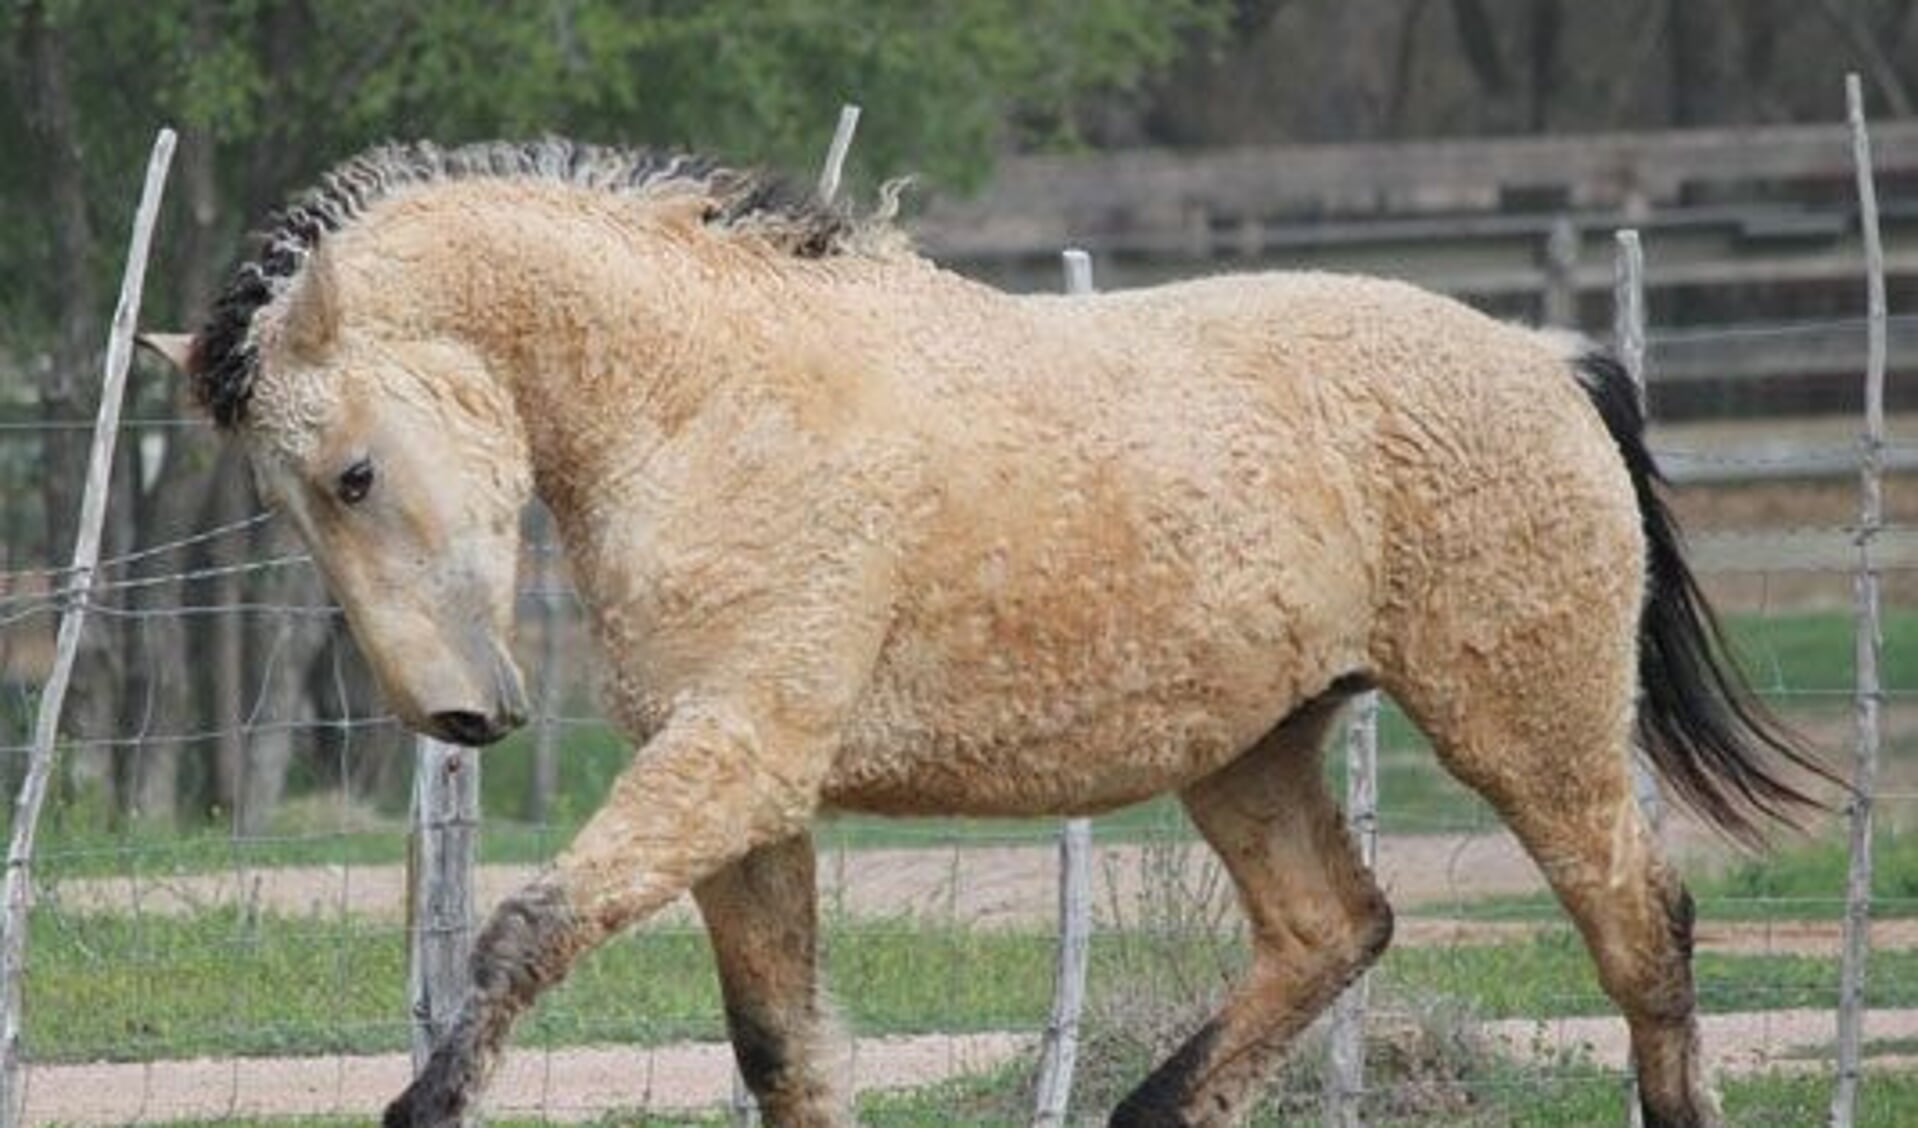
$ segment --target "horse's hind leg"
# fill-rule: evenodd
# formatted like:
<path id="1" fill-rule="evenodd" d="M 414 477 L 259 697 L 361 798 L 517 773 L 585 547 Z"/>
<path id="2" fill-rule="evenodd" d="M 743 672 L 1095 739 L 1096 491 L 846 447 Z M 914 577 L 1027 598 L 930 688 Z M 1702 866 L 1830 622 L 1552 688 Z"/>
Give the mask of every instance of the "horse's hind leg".
<path id="1" fill-rule="evenodd" d="M 1689 895 L 1665 862 L 1638 809 L 1629 774 L 1633 684 L 1630 642 L 1595 638 L 1592 631 L 1561 622 L 1556 628 L 1515 637 L 1501 655 L 1454 656 L 1454 665 L 1425 667 L 1436 672 L 1429 684 L 1403 687 L 1395 694 L 1433 740 L 1444 765 L 1493 804 L 1533 857 L 1579 930 L 1597 965 L 1601 985 L 1627 1018 L 1647 1126 L 1693 1126 L 1719 1123 L 1717 1105 L 1702 1074 L 1691 969 L 1693 906 Z"/>
<path id="2" fill-rule="evenodd" d="M 705 921 L 717 962 L 729 1029 L 740 1070 L 769 1124 L 784 1127 L 843 1124 L 847 1118 L 846 1063 L 838 1030 L 817 987 L 815 856 L 810 835 L 802 834 L 754 850 L 696 885 L 693 893 Z"/>
<path id="3" fill-rule="evenodd" d="M 1359 857 L 1321 774 L 1321 743 L 1343 697 L 1329 695 L 1303 707 L 1241 758 L 1181 794 L 1190 816 L 1231 874 L 1249 920 L 1253 954 L 1246 978 L 1232 992 L 1219 1012 L 1121 1104 L 1112 1117 L 1113 1125 L 1209 1125 L 1239 1121 L 1293 1038 L 1381 953 L 1389 941 L 1393 921 L 1387 903 Z"/>

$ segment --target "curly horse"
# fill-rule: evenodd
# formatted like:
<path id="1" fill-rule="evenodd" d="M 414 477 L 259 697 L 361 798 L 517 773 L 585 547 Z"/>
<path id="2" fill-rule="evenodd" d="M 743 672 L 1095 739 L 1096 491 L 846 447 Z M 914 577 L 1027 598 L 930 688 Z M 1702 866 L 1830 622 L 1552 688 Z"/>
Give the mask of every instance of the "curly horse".
<path id="1" fill-rule="evenodd" d="M 1616 364 L 1573 340 L 1511 326 L 1403 283 L 1314 273 L 1224 277 L 1093 297 L 1013 296 L 936 268 L 892 227 L 709 161 L 550 142 L 387 146 L 346 162 L 272 220 L 197 334 L 152 340 L 193 378 L 201 403 L 243 444 L 260 489 L 307 541 L 396 714 L 422 733 L 479 746 L 523 722 L 525 700 L 510 648 L 521 510 L 535 491 L 555 516 L 605 666 L 605 703 L 638 748 L 607 800 L 545 874 L 497 908 L 475 942 L 465 1006 L 386 1124 L 451 1126 L 472 1113 L 511 1023 L 583 953 L 690 889 L 709 930 L 738 1063 L 771 1123 L 843 1124 L 851 1117 L 847 1065 L 816 971 L 813 821 L 823 811 L 1016 816 L 1096 813 L 1173 790 L 1234 881 L 1250 926 L 1250 967 L 1215 1015 L 1118 1106 L 1113 1124 L 1226 1124 L 1243 1118 L 1289 1043 L 1389 942 L 1393 919 L 1321 779 L 1321 746 L 1344 698 L 1377 686 L 1404 707 L 1451 773 L 1488 799 L 1538 862 L 1628 1022 L 1647 1125 L 1702 1125 L 1721 1120 L 1701 1063 L 1690 962 L 1692 903 L 1639 816 L 1628 772 L 1635 738 L 1679 797 L 1737 836 L 1810 800 L 1793 777 L 1819 767 L 1755 706 L 1724 654 L 1660 497 L 1635 397 Z"/>

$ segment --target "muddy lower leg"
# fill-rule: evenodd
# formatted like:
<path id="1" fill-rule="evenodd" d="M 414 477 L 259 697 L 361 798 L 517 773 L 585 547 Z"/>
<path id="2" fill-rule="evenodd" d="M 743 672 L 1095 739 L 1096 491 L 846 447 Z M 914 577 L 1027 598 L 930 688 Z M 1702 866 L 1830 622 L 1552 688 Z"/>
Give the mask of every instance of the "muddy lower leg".
<path id="1" fill-rule="evenodd" d="M 1305 707 L 1239 760 L 1182 794 L 1189 813 L 1232 877 L 1251 925 L 1252 961 L 1247 975 L 1212 1019 L 1123 1102 L 1111 1117 L 1114 1125 L 1207 1125 L 1235 1123 L 1243 1117 L 1294 1037 L 1383 951 L 1391 932 L 1391 909 L 1359 858 L 1321 775 L 1320 744 L 1339 702 L 1327 700 Z"/>
<path id="2" fill-rule="evenodd" d="M 1624 1013 L 1629 1027 L 1646 1128 L 1697 1128 L 1720 1123 L 1721 1115 L 1702 1068 L 1691 961 L 1694 908 L 1688 892 L 1661 859 L 1630 794 L 1621 797 L 1612 835 L 1568 844 L 1559 827 L 1540 827 L 1535 819 L 1513 819 L 1513 825 L 1535 857 L 1554 859 L 1546 874 L 1594 957 L 1602 986 Z"/>
<path id="3" fill-rule="evenodd" d="M 817 987 L 815 858 L 811 837 L 803 834 L 756 849 L 693 888 L 709 933 L 719 971 L 728 1025 L 739 1067 L 768 1124 L 784 1128 L 810 1128 L 850 1122 L 843 1044 Z"/>
<path id="4" fill-rule="evenodd" d="M 385 1110 L 387 1128 L 451 1128 L 466 1120 L 496 1063 L 511 1023 L 547 988 L 562 979 L 577 957 L 764 843 L 786 840 L 799 833 L 810 816 L 827 759 L 806 749 L 786 749 L 790 775 L 770 776 L 761 769 L 772 728 L 741 723 L 718 710 L 688 707 L 648 744 L 547 876 L 500 904 L 476 940 L 470 962 L 471 987 L 457 1018 L 411 1086 Z"/>
<path id="5" fill-rule="evenodd" d="M 1620 707 L 1615 692 L 1528 699 L 1510 693 L 1484 696 L 1488 708 L 1426 725 L 1446 766 L 1490 801 L 1536 861 L 1581 934 L 1597 966 L 1601 984 L 1628 1020 L 1646 1124 L 1678 1128 L 1719 1124 L 1721 1114 L 1702 1073 L 1691 966 L 1693 908 L 1689 895 L 1662 859 L 1630 786 L 1627 729 L 1630 709 Z"/>

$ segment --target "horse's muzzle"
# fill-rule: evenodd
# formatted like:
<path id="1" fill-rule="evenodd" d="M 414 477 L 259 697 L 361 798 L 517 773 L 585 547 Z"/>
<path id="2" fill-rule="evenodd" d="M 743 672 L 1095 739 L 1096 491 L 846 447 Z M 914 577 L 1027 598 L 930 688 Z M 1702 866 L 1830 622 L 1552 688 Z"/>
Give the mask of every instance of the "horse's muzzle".
<path id="1" fill-rule="evenodd" d="M 516 711 L 507 711 L 491 717 L 472 711 L 452 710 L 435 713 L 429 718 L 432 736 L 443 741 L 473 747 L 493 744 L 523 724 L 525 720 L 523 713 Z"/>

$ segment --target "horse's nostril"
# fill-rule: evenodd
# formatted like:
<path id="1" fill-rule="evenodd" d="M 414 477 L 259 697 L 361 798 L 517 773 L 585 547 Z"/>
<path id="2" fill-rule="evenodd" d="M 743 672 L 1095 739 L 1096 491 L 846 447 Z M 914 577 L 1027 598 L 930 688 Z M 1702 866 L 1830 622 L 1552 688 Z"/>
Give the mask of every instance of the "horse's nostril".
<path id="1" fill-rule="evenodd" d="M 438 736 L 451 742 L 469 746 L 477 746 L 493 743 L 505 735 L 508 730 L 506 726 L 497 724 L 483 715 L 472 711 L 457 710 L 440 712 L 432 715 L 432 724 Z"/>

